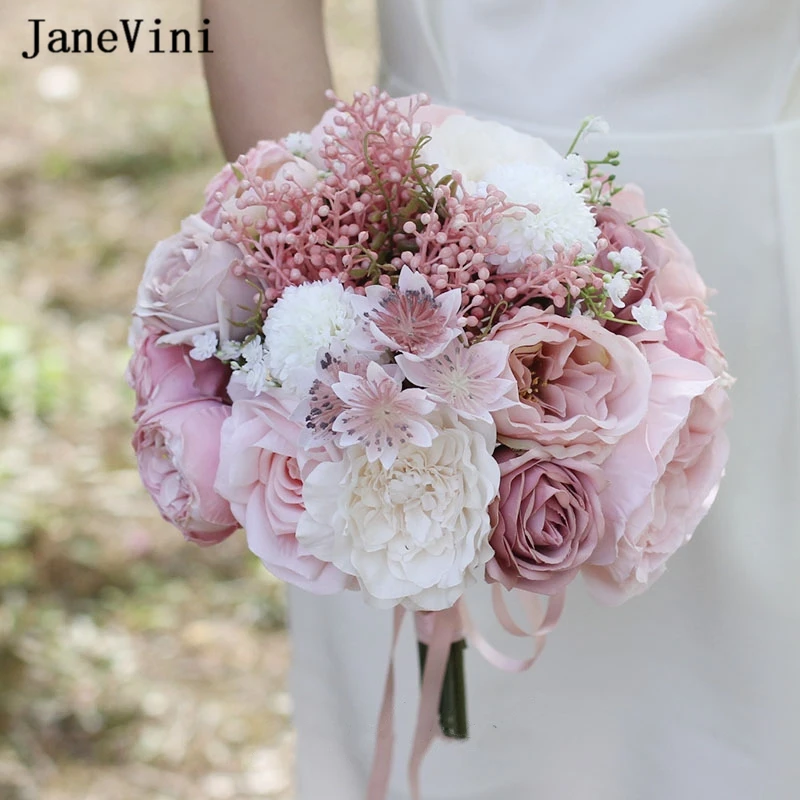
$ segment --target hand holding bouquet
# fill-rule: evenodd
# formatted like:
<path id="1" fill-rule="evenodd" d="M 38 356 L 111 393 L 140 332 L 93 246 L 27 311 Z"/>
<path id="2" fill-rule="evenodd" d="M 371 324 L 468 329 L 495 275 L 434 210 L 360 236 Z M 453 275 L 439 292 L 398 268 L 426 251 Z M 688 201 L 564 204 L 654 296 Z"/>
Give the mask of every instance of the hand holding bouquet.
<path id="1" fill-rule="evenodd" d="M 163 514 L 191 540 L 212 545 L 243 526 L 251 549 L 274 575 L 318 594 L 357 589 L 372 606 L 416 611 L 425 665 L 419 759 L 430 737 L 430 697 L 439 694 L 444 732 L 465 736 L 460 638 L 471 627 L 461 599 L 469 584 L 485 581 L 551 598 L 545 629 L 556 622 L 566 588 L 581 572 L 600 601 L 617 603 L 644 590 L 664 569 L 669 556 L 687 541 L 714 499 L 728 452 L 722 426 L 729 415 L 726 368 L 706 308 L 707 291 L 687 250 L 669 229 L 666 212 L 649 213 L 637 187 L 618 187 L 605 169 L 618 163 L 616 152 L 599 161 L 584 161 L 574 150 L 600 121 L 587 118 L 568 153 L 562 156 L 541 140 L 428 103 L 424 97 L 394 99 L 375 90 L 332 108 L 313 131 L 259 144 L 211 181 L 203 210 L 152 252 L 140 287 L 132 335 L 135 351 L 128 373 L 137 394 L 135 445 L 144 482 Z M 385 779 L 380 768 L 373 784 L 376 798 Z"/>

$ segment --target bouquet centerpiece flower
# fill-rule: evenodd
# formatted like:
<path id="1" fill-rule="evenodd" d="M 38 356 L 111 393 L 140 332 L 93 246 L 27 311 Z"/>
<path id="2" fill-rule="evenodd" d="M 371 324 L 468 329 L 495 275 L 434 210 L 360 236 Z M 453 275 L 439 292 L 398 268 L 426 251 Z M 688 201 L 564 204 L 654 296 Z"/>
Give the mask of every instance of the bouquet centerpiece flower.
<path id="1" fill-rule="evenodd" d="M 612 173 L 620 154 L 585 161 L 577 152 L 585 137 L 605 127 L 597 117 L 584 120 L 569 151 L 561 155 L 540 139 L 430 103 L 424 96 L 397 99 L 375 90 L 335 104 L 314 130 L 260 143 L 210 181 L 204 207 L 150 254 L 136 300 L 129 379 L 136 393 L 134 445 L 144 483 L 164 516 L 191 541 L 210 546 L 244 527 L 250 549 L 276 577 L 321 595 L 356 589 L 374 607 L 394 610 L 395 638 L 406 609 L 416 616 L 423 678 L 420 716 L 412 759 L 412 793 L 418 797 L 417 767 L 436 730 L 457 739 L 467 736 L 463 650 L 465 636 L 498 665 L 517 670 L 530 665 L 560 614 L 566 590 L 580 573 L 600 602 L 616 604 L 645 590 L 694 531 L 715 497 L 727 455 L 728 373 L 706 307 L 708 291 L 664 211 L 650 213 L 637 186 L 618 186 Z M 498 618 L 507 631 L 536 639 L 535 654 L 525 662 L 504 661 L 472 626 L 463 598 L 470 584 L 492 582 Z M 369 797 L 384 797 L 390 759 L 391 667 Z M 502 596 L 548 597 L 548 610 L 523 631 L 508 614 Z"/>

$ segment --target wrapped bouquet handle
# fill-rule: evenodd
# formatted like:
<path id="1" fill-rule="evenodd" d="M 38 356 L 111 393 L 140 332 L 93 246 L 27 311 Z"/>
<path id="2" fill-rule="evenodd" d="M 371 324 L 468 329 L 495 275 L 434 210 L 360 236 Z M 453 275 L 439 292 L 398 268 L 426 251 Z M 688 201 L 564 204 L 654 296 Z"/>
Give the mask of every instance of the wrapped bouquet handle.
<path id="1" fill-rule="evenodd" d="M 525 609 L 531 628 L 529 632 L 516 624 L 508 609 L 500 586 L 492 585 L 494 612 L 501 626 L 513 636 L 533 639 L 534 651 L 530 658 L 518 659 L 505 655 L 490 644 L 471 619 L 465 602 L 462 598 L 451 608 L 443 611 L 415 613 L 415 625 L 420 646 L 425 648 L 426 657 L 422 661 L 422 684 L 408 774 L 412 800 L 420 800 L 420 770 L 424 757 L 437 735 L 458 739 L 467 738 L 466 690 L 463 666 L 464 634 L 486 660 L 505 672 L 521 672 L 532 667 L 544 648 L 547 636 L 557 624 L 563 610 L 565 597 L 563 592 L 549 599 L 546 610 L 542 617 L 538 595 L 520 594 L 520 601 Z M 400 605 L 394 609 L 392 641 L 387 675 L 378 723 L 378 732 L 366 800 L 385 800 L 391 771 L 394 740 L 393 720 L 395 687 L 394 674 L 394 652 L 406 611 Z"/>

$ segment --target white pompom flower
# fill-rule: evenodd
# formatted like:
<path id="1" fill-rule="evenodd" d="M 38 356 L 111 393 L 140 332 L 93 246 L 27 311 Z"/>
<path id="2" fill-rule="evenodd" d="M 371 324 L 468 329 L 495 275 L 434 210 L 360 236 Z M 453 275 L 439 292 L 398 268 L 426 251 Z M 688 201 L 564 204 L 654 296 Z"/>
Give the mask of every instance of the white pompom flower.
<path id="1" fill-rule="evenodd" d="M 531 255 L 539 254 L 552 261 L 556 254 L 556 245 L 568 249 L 577 244 L 585 255 L 594 255 L 599 233 L 594 216 L 582 197 L 565 177 L 552 169 L 528 163 L 509 163 L 494 168 L 485 175 L 485 183 L 492 184 L 505 193 L 510 202 L 522 205 L 534 205 L 540 209 L 538 213 L 523 209 L 517 209 L 504 215 L 503 220 L 492 230 L 500 243 L 509 246 L 508 256 L 494 256 L 489 260 L 501 266 L 500 272 L 515 270 Z"/>
<path id="2" fill-rule="evenodd" d="M 263 326 L 267 353 L 266 363 L 270 373 L 284 387 L 292 391 L 302 393 L 313 379 L 315 361 L 320 350 L 329 350 L 337 343 L 344 344 L 359 321 L 358 316 L 350 302 L 350 297 L 338 280 L 325 280 L 286 287 L 282 296 L 270 310 Z"/>

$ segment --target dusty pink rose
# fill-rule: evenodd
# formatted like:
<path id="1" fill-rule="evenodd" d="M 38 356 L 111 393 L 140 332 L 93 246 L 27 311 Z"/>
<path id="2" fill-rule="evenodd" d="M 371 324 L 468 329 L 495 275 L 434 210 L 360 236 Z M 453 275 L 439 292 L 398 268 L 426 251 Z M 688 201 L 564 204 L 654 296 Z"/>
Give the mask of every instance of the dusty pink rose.
<path id="1" fill-rule="evenodd" d="M 129 384 L 136 394 L 136 406 L 133 417 L 136 421 L 146 412 L 196 400 L 207 399 L 221 401 L 226 397 L 226 386 L 230 376 L 230 370 L 227 365 L 215 358 L 199 361 L 189 358 L 189 346 L 157 344 L 161 333 L 149 331 L 139 344 L 131 357 L 126 376 Z"/>
<path id="2" fill-rule="evenodd" d="M 539 458 L 532 451 L 518 452 L 502 448 L 494 454 L 500 466 L 501 478 L 498 498 L 489 509 L 493 530 L 490 541 L 496 557 L 487 564 L 487 576 L 501 583 L 508 589 L 516 588 L 551 596 L 563 589 L 586 563 L 608 563 L 614 558 L 614 539 L 606 537 L 600 494 L 605 485 L 601 467 L 579 460 L 550 461 Z"/>
<path id="3" fill-rule="evenodd" d="M 140 421 L 133 438 L 141 479 L 165 519 L 177 527 L 188 540 L 203 545 L 215 544 L 225 539 L 239 527 L 227 502 L 213 489 L 219 458 L 220 430 L 224 421 L 230 414 L 230 407 L 215 401 L 199 400 L 178 405 L 174 405 L 152 414 L 146 414 Z"/>
<path id="4" fill-rule="evenodd" d="M 253 315 L 255 289 L 242 277 L 235 274 L 232 268 L 241 255 L 238 248 L 226 242 L 218 242 L 213 239 L 214 229 L 195 214 L 183 221 L 181 232 L 157 244 L 148 258 L 143 277 L 138 290 L 135 313 L 148 326 L 169 334 L 161 341 L 173 344 L 189 343 L 195 334 L 209 330 L 219 330 L 221 339 L 245 337 L 247 331 L 240 325 Z"/>
<path id="5" fill-rule="evenodd" d="M 719 379 L 703 364 L 677 355 L 660 342 L 642 345 L 652 367 L 653 376 L 648 413 L 639 427 L 620 442 L 602 468 L 610 486 L 601 497 L 607 528 L 617 542 L 617 558 L 608 566 L 587 566 L 583 571 L 594 594 L 603 602 L 616 604 L 645 590 L 664 570 L 667 559 L 689 539 L 713 500 L 723 473 L 729 447 L 723 428 L 730 415 L 729 398 Z"/>
<path id="6" fill-rule="evenodd" d="M 299 158 L 281 144 L 267 139 L 259 142 L 245 154 L 245 167 L 253 175 L 268 181 L 280 182 L 292 179 L 309 189 L 318 180 L 318 170 L 306 160 Z M 219 213 L 224 206 L 228 209 L 228 202 L 241 196 L 240 180 L 236 173 L 239 169 L 238 165 L 227 164 L 209 183 L 205 191 L 205 204 L 201 214 L 203 220 L 212 225 L 218 221 Z"/>
<path id="7" fill-rule="evenodd" d="M 349 579 L 333 565 L 308 554 L 295 539 L 297 523 L 304 510 L 302 499 L 303 478 L 322 460 L 329 460 L 326 451 L 320 448 L 307 451 L 297 446 L 302 427 L 289 418 L 298 400 L 282 390 L 269 390 L 257 398 L 236 400 L 230 418 L 223 427 L 219 470 L 216 483 L 216 490 L 230 501 L 232 512 L 246 531 L 249 548 L 262 560 L 267 569 L 279 578 L 318 594 L 333 594 L 347 587 Z"/>
<path id="8" fill-rule="evenodd" d="M 637 427 L 646 413 L 651 376 L 647 360 L 631 341 L 606 330 L 595 320 L 584 317 L 566 318 L 532 307 L 524 307 L 511 321 L 500 323 L 488 337 L 510 346 L 509 366 L 517 384 L 513 393 L 514 405 L 493 413 L 500 441 L 516 449 L 530 449 L 541 457 L 560 458 L 582 457 L 599 464 L 620 438 Z"/>

